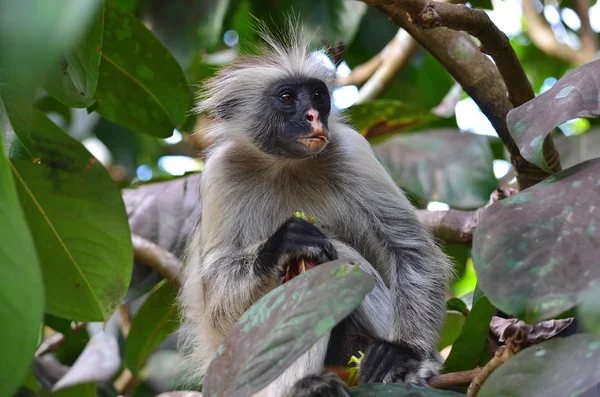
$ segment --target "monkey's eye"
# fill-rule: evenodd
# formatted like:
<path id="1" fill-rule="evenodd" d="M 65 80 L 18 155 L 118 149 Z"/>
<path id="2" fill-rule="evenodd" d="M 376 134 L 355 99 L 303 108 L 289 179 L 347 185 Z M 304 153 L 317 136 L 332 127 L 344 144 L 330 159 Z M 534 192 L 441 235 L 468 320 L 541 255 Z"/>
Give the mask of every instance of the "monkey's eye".
<path id="1" fill-rule="evenodd" d="M 313 97 L 316 101 L 321 102 L 323 101 L 325 97 L 322 91 L 320 90 L 318 90 L 314 92 Z"/>
<path id="2" fill-rule="evenodd" d="M 291 93 L 287 92 L 284 93 L 280 95 L 280 97 L 285 103 L 289 104 L 293 103 L 295 99 Z"/>

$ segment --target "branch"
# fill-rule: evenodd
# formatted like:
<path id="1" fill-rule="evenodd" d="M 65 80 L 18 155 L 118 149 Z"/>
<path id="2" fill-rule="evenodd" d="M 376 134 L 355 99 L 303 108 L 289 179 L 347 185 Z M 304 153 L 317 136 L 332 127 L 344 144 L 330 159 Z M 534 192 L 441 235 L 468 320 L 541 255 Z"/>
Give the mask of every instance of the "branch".
<path id="1" fill-rule="evenodd" d="M 176 256 L 157 245 L 137 235 L 132 234 L 132 242 L 134 250 L 134 260 L 156 270 L 166 278 L 178 286 L 181 285 L 181 274 L 183 266 L 181 262 Z"/>
<path id="2" fill-rule="evenodd" d="M 471 384 L 476 376 L 481 372 L 481 368 L 476 368 L 472 370 L 462 371 L 435 376 L 429 379 L 428 384 L 431 388 L 440 389 L 447 389 L 456 387 L 467 386 Z"/>
<path id="3" fill-rule="evenodd" d="M 381 64 L 359 91 L 359 96 L 356 102 L 357 104 L 364 103 L 376 98 L 383 93 L 396 76 L 409 62 L 419 49 L 418 43 L 404 30 L 401 28 L 391 41 L 384 49 L 383 59 Z"/>
<path id="4" fill-rule="evenodd" d="M 418 210 L 417 215 L 422 224 L 438 239 L 447 243 L 461 243 L 470 244 L 472 240 L 475 229 L 486 207 L 483 207 L 473 211 L 469 211 L 455 210 L 451 209 L 446 211 L 436 211 Z"/>
<path id="5" fill-rule="evenodd" d="M 341 76 L 337 78 L 337 86 L 356 85 L 360 85 L 369 79 L 382 63 L 386 53 L 390 48 L 394 39 L 391 40 L 379 53 L 366 62 L 353 68 L 350 75 L 346 76 Z"/>
<path id="6" fill-rule="evenodd" d="M 544 52 L 550 55 L 560 59 L 568 63 L 572 63 L 578 66 L 588 63 L 596 59 L 595 52 L 591 53 L 587 51 L 578 51 L 566 45 L 559 42 L 550 27 L 544 20 L 535 8 L 534 0 L 523 0 L 523 15 L 528 27 L 527 31 L 533 43 Z M 584 26 L 582 19 L 582 30 Z M 587 22 L 589 27 L 589 18 Z"/>
<path id="7" fill-rule="evenodd" d="M 475 377 L 467 390 L 467 396 L 472 397 L 476 396 L 481 386 L 493 371 L 512 357 L 526 346 L 527 340 L 526 334 L 523 329 L 519 329 L 512 337 L 508 338 L 505 345 L 499 347 L 496 351 L 494 356 Z"/>
<path id="8" fill-rule="evenodd" d="M 477 104 L 490 121 L 510 154 L 517 178 L 520 191 L 548 177 L 548 173 L 529 163 L 522 157 L 508 129 L 506 122 L 506 115 L 513 107 L 508 94 L 514 103 L 519 103 L 528 97 L 533 98 L 531 88 L 518 61 L 505 35 L 477 10 L 471 10 L 462 5 L 447 4 L 421 0 L 396 1 L 392 0 L 361 0 L 375 6 L 405 30 L 436 58 Z M 551 170 L 556 172 L 560 170 L 560 162 L 551 137 L 547 137 L 544 153 Z M 484 50 L 507 59 L 496 59 L 499 68 L 482 52 L 467 33 L 448 29 L 443 26 L 463 29 L 483 37 Z M 418 11 L 416 16 L 408 17 L 409 9 L 414 13 Z M 429 26 L 440 26 L 435 29 L 428 29 Z M 420 25 L 412 23 L 414 17 Z M 505 82 L 510 85 L 508 91 Z M 475 24 L 486 24 L 481 27 Z M 499 67 L 504 74 L 500 74 Z M 511 70 L 514 65 L 517 69 Z"/>
<path id="9" fill-rule="evenodd" d="M 589 19 L 589 0 L 575 0 L 575 10 L 579 17 L 581 23 L 580 32 L 580 38 L 582 46 L 581 51 L 587 54 L 594 59 L 596 59 L 596 54 L 598 50 L 598 45 L 596 33 L 592 30 Z"/>

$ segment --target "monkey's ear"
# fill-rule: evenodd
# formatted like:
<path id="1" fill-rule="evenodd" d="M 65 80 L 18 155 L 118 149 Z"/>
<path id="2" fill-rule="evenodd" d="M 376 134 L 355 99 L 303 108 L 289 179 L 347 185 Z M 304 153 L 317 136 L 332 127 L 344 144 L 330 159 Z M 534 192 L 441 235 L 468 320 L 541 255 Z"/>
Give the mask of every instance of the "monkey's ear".
<path id="1" fill-rule="evenodd" d="M 235 114 L 239 111 L 239 109 L 241 102 L 239 99 L 230 99 L 223 102 L 219 104 L 216 108 L 218 116 L 224 120 L 229 120 L 233 118 Z"/>

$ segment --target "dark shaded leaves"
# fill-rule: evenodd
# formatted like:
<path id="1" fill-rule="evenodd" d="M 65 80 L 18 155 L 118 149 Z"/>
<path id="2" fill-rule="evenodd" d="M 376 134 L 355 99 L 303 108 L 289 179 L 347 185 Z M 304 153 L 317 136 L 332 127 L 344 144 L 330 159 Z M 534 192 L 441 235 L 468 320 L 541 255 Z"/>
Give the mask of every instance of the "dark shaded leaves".
<path id="1" fill-rule="evenodd" d="M 581 301 L 581 294 L 587 289 L 597 288 L 600 281 L 600 269 L 597 265 L 600 245 L 600 210 L 597 206 L 600 189 L 600 158 L 579 164 L 513 196 L 492 204 L 485 212 L 474 235 L 473 246 L 473 259 L 481 288 L 498 308 L 530 323 L 554 317 L 572 308 Z"/>
<path id="2" fill-rule="evenodd" d="M 556 338 L 528 348 L 520 352 L 494 371 L 485 382 L 479 392 L 477 397 L 514 396 L 540 397 L 555 396 L 578 396 L 600 383 L 600 340 L 592 335 L 582 334 L 578 334 L 563 338 Z"/>
<path id="3" fill-rule="evenodd" d="M 486 137 L 452 130 L 432 130 L 413 134 L 399 135 L 373 147 L 381 162 L 390 170 L 393 178 L 399 185 L 422 199 L 430 201 L 441 201 L 448 204 L 452 207 L 466 209 L 479 207 L 487 203 L 491 192 L 498 186 L 493 172 L 492 153 Z"/>
<path id="4" fill-rule="evenodd" d="M 529 161 L 548 171 L 550 171 L 543 155 L 543 143 L 547 135 L 556 127 L 566 121 L 579 117 L 598 117 L 600 113 L 600 66 L 600 59 L 572 70 L 557 82 L 552 88 L 509 112 L 507 116 L 507 122 L 509 130 L 519 148 L 522 155 Z"/>
<path id="5" fill-rule="evenodd" d="M 348 265 L 346 261 L 339 260 L 320 265 L 305 272 L 267 294 L 251 307 L 230 330 L 209 367 L 204 382 L 204 391 L 207 396 L 226 395 L 230 397 L 247 396 L 263 388 L 285 370 L 295 360 L 358 306 L 366 294 L 372 289 L 374 282 L 372 276 L 362 273 L 356 265 Z"/>
<path id="6" fill-rule="evenodd" d="M 454 397 L 463 396 L 465 395 L 449 391 L 409 385 L 393 384 L 371 384 L 357 387 L 351 389 L 351 397 L 375 397 L 382 396 L 405 397 Z"/>

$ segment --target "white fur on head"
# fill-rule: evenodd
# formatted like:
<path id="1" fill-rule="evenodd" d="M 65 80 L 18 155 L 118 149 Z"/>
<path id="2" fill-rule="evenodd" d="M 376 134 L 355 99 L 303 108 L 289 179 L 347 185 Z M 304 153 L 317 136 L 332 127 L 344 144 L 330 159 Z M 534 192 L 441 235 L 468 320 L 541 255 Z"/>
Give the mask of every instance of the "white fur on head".
<path id="1" fill-rule="evenodd" d="M 283 78 L 296 77 L 316 78 L 322 80 L 330 90 L 335 86 L 335 71 L 324 63 L 309 47 L 311 38 L 298 22 L 289 18 L 286 31 L 278 32 L 270 32 L 264 23 L 258 22 L 257 31 L 265 43 L 260 55 L 243 55 L 237 58 L 234 62 L 220 70 L 215 76 L 204 83 L 199 93 L 197 105 L 194 110 L 198 113 L 207 113 L 212 116 L 218 118 L 218 109 L 226 103 L 235 103 L 241 114 L 253 114 L 263 90 L 267 89 L 272 83 Z"/>

